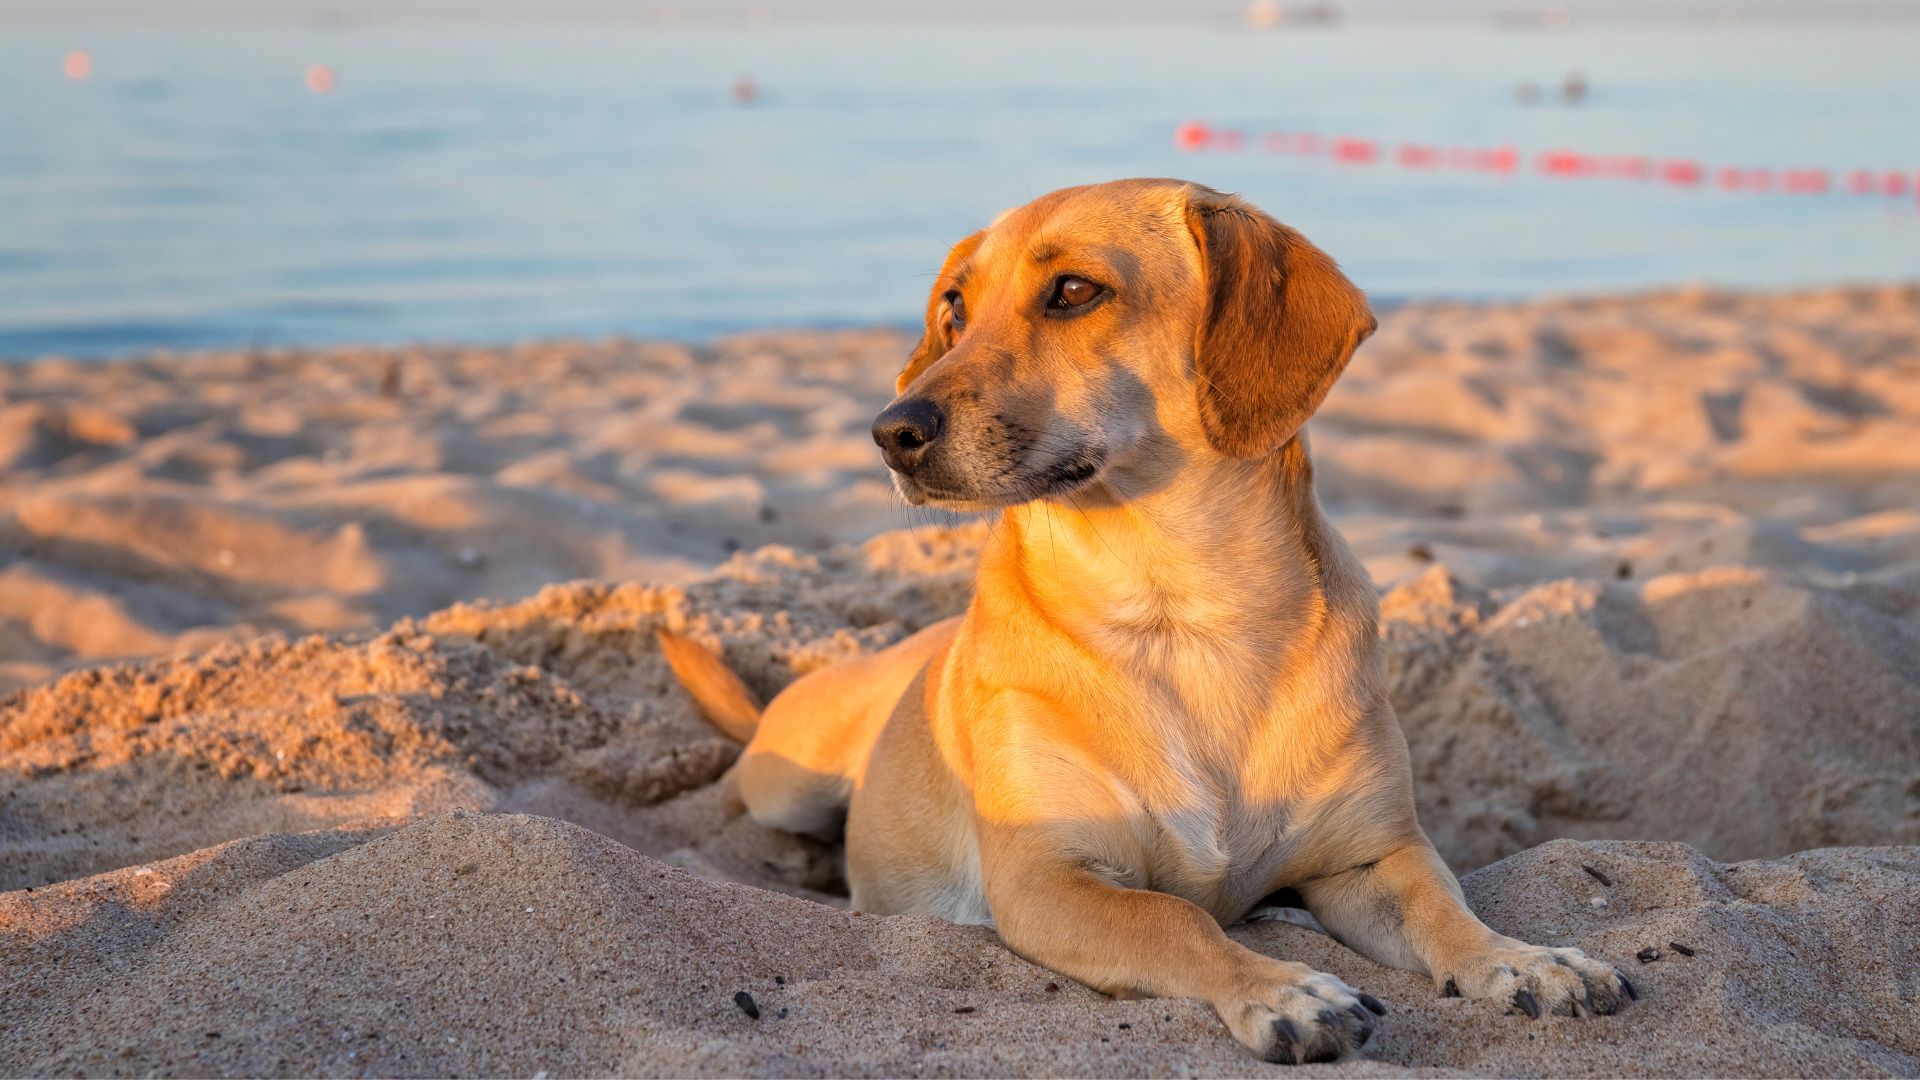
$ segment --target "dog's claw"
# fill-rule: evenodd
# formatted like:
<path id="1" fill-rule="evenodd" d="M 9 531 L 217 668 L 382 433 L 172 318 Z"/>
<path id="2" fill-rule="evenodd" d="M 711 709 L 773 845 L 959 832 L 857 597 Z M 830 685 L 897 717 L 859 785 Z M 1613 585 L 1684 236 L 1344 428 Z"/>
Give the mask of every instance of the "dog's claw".
<path id="1" fill-rule="evenodd" d="M 1275 984 L 1250 986 L 1238 1005 L 1230 999 L 1218 1011 L 1238 1039 L 1263 1059 L 1278 1064 L 1329 1062 L 1366 1047 L 1376 1032 L 1384 1006 L 1372 996 L 1361 993 L 1332 976 L 1309 970 L 1303 978 L 1291 965 L 1275 973 L 1281 977 Z"/>
<path id="2" fill-rule="evenodd" d="M 1445 983 L 1442 996 L 1448 998 L 1457 998 L 1462 996 L 1457 984 L 1454 978 L 1449 977 Z"/>
<path id="3" fill-rule="evenodd" d="M 1542 1014 L 1538 1001 L 1530 991 L 1523 988 L 1515 992 L 1512 999 L 1513 1005 L 1521 1010 L 1531 1019 L 1539 1019 Z"/>
<path id="4" fill-rule="evenodd" d="M 1286 1055 L 1284 1059 L 1275 1059 L 1288 1063 L 1298 1062 L 1300 1058 L 1300 1042 L 1297 1029 L 1291 1021 L 1283 1017 L 1272 1021 L 1272 1029 L 1276 1036 L 1279 1044 L 1278 1049 L 1284 1049 Z"/>
<path id="5" fill-rule="evenodd" d="M 1635 986 L 1624 976 L 1619 976 L 1618 979 L 1621 989 L 1630 1000 L 1638 1001 L 1638 996 Z"/>

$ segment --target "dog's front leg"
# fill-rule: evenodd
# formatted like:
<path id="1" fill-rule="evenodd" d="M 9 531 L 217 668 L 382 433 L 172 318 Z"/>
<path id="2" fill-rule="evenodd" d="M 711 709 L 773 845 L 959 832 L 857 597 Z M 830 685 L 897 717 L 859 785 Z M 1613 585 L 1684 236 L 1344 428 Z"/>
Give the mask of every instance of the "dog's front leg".
<path id="1" fill-rule="evenodd" d="M 1209 913 L 1177 896 L 1118 886 L 1057 856 L 1002 854 L 996 859 L 989 850 L 985 866 L 988 898 L 1001 938 L 1018 954 L 1117 997 L 1156 996 L 1201 998 L 1212 1004 L 1233 1035 L 1265 1060 L 1284 1063 L 1329 1061 L 1366 1043 L 1384 1009 L 1378 1001 L 1304 965 L 1265 957 L 1229 939 Z"/>
<path id="2" fill-rule="evenodd" d="M 1385 965 L 1427 973 L 1443 993 L 1478 998 L 1503 998 L 1515 1009 L 1537 1019 L 1544 1011 L 1568 1015 L 1615 1013 L 1636 995 L 1632 985 L 1608 964 L 1589 958 L 1578 949 L 1535 946 L 1493 932 L 1470 911 L 1455 877 L 1424 836 L 1376 862 L 1297 886 L 1309 909 L 1337 940 Z"/>

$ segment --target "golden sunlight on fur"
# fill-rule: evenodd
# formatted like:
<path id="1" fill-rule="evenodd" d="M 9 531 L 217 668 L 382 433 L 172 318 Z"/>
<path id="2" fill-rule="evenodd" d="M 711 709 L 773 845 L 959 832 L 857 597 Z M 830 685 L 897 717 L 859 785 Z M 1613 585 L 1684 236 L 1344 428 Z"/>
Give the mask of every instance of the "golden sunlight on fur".
<path id="1" fill-rule="evenodd" d="M 1380 1002 L 1332 976 L 1237 945 L 1221 929 L 1288 889 L 1338 941 L 1382 963 L 1425 973 L 1439 992 L 1504 999 L 1528 1015 L 1615 1013 L 1634 991 L 1612 968 L 1573 949 L 1536 947 L 1493 933 L 1476 918 L 1416 820 L 1406 744 L 1387 694 L 1373 582 L 1319 509 L 1303 426 L 1375 324 L 1363 295 L 1306 239 L 1236 198 L 1177 180 L 1133 180 L 1053 192 L 956 245 L 931 291 L 924 332 L 873 432 L 908 501 L 999 513 L 967 612 L 875 655 L 814 673 L 787 688 L 762 714 L 721 661 L 687 639 L 663 638 L 675 673 L 719 728 L 750 741 L 733 777 L 744 810 L 765 825 L 825 837 L 845 828 L 848 879 L 856 909 L 991 924 L 1013 951 L 1112 995 L 1200 997 L 1251 1051 L 1272 1062 L 1323 1061 L 1360 1050 L 1375 1033 Z"/>

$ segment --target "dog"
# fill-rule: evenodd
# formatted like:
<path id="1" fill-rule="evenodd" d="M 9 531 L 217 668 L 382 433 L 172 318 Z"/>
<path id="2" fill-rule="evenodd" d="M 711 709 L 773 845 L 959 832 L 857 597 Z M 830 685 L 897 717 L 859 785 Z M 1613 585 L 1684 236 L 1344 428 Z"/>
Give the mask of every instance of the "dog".
<path id="1" fill-rule="evenodd" d="M 1406 741 L 1388 697 L 1374 585 L 1319 506 L 1303 427 L 1375 323 L 1365 298 L 1322 250 L 1241 199 L 1190 182 L 1133 179 L 1057 191 L 1009 212 L 953 247 L 929 295 L 925 328 L 872 432 L 906 501 L 996 514 L 968 610 L 880 652 L 803 676 L 764 708 L 718 657 L 684 636 L 661 634 L 666 660 L 705 716 L 747 745 L 730 778 L 747 813 L 767 827 L 844 840 L 852 907 L 871 913 L 924 913 L 992 927 L 1015 953 L 1111 995 L 1202 998 L 1258 1057 L 1280 1063 L 1325 1062 L 1364 1047 L 1386 1007 L 1331 975 L 1249 950 L 1222 932 L 1273 894 L 1289 891 L 1337 941 L 1380 963 L 1426 974 L 1443 994 L 1504 1000 L 1519 1014 L 1611 1015 L 1638 995 L 1626 977 L 1576 949 L 1535 946 L 1495 933 L 1478 920 L 1417 821 Z"/>

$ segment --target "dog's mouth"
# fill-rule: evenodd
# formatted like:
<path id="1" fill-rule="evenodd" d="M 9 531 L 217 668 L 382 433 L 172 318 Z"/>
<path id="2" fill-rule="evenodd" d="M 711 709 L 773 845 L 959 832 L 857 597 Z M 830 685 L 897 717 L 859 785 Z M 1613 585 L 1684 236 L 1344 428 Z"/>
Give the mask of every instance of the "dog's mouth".
<path id="1" fill-rule="evenodd" d="M 1010 463 L 978 486 L 968 484 L 964 490 L 893 470 L 892 477 L 897 491 L 905 501 L 914 506 L 933 506 L 954 511 L 981 511 L 1004 508 L 1044 499 L 1068 497 L 1098 482 L 1107 465 L 1106 454 L 1097 448 L 1086 447 L 1035 470 L 1020 463 Z"/>

